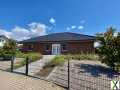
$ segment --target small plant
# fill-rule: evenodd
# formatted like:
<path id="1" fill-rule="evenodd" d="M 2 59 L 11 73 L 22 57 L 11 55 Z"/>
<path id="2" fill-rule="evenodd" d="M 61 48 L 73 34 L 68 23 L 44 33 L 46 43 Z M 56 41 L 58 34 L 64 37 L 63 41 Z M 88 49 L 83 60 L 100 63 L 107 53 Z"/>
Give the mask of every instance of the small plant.
<path id="1" fill-rule="evenodd" d="M 45 66 L 48 67 L 52 66 L 50 67 L 52 67 L 60 65 L 63 65 L 65 61 L 69 60 L 67 59 L 72 60 L 70 59 L 75 60 L 98 60 L 98 56 L 95 54 L 77 54 L 71 55 L 73 54 L 70 54 L 66 55 L 59 55 L 52 59 L 52 61 L 48 63 L 47 62 Z"/>
<path id="2" fill-rule="evenodd" d="M 57 56 L 50 61 L 51 62 L 46 63 L 45 67 L 52 67 L 56 66 L 61 65 L 65 62 L 65 57 L 62 55 L 58 56 Z"/>
<path id="3" fill-rule="evenodd" d="M 96 54 L 88 54 L 80 53 L 82 54 L 77 54 L 71 55 L 73 54 L 65 55 L 63 56 L 67 59 L 80 60 L 98 60 L 98 55 Z"/>
<path id="4" fill-rule="evenodd" d="M 50 62 L 54 65 L 62 65 L 65 61 L 65 60 L 64 56 L 60 55 L 62 56 L 57 56 Z"/>

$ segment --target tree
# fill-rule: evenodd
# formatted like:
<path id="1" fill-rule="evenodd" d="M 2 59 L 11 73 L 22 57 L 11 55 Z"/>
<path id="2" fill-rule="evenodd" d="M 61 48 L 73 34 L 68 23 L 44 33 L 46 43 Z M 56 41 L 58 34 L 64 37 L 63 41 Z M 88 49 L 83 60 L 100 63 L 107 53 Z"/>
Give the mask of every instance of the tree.
<path id="1" fill-rule="evenodd" d="M 96 39 L 97 37 L 98 43 L 99 41 L 100 45 L 97 49 L 97 52 L 99 56 L 99 60 L 103 63 L 107 64 L 109 66 L 114 70 L 115 70 L 119 71 L 120 69 L 120 32 L 116 33 L 116 29 L 112 27 L 110 27 L 110 29 L 109 27 L 105 33 L 101 33 L 97 34 Z"/>
<path id="2" fill-rule="evenodd" d="M 16 42 L 13 40 L 8 40 L 5 44 L 2 49 L 2 55 L 5 57 L 10 57 L 15 55 L 16 53 Z"/>

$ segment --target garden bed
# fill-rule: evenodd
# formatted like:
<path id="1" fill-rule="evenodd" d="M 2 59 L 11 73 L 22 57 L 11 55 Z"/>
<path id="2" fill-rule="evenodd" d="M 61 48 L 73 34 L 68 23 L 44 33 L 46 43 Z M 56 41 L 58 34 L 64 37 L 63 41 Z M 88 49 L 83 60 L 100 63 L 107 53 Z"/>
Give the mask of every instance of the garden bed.
<path id="1" fill-rule="evenodd" d="M 39 71 L 36 75 L 41 77 L 45 77 L 45 78 L 51 73 L 54 68 L 55 67 L 49 67 L 45 66 L 44 68 Z"/>
<path id="2" fill-rule="evenodd" d="M 50 62 L 46 63 L 47 64 L 43 67 L 44 68 L 40 70 L 36 75 L 42 77 L 46 77 L 51 73 L 53 69 L 57 66 L 63 65 L 68 59 L 81 60 L 81 59 L 84 60 L 96 60 L 98 58 L 97 55 L 93 54 L 78 54 L 74 55 L 59 55 L 54 57 Z"/>

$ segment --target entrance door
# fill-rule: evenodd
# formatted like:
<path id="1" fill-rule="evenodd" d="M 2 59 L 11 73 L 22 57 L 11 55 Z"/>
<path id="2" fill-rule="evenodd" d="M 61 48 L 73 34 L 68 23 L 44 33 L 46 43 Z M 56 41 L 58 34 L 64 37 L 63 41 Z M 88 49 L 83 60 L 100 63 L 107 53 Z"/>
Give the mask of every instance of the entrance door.
<path id="1" fill-rule="evenodd" d="M 52 44 L 52 53 L 53 55 L 57 55 L 61 54 L 61 51 L 60 44 Z"/>

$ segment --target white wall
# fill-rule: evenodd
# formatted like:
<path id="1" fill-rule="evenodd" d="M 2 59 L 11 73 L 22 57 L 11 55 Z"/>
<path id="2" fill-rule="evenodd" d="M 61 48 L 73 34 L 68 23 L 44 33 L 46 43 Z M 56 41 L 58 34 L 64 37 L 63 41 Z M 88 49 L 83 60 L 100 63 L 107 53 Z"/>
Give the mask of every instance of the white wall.
<path id="1" fill-rule="evenodd" d="M 3 39 L 1 36 L 0 41 L 0 47 L 3 47 L 6 41 L 4 37 Z"/>

